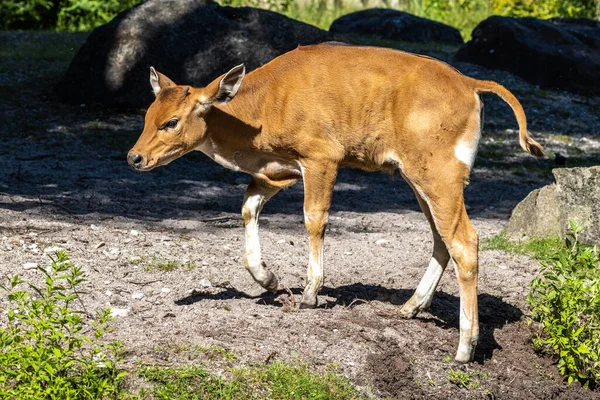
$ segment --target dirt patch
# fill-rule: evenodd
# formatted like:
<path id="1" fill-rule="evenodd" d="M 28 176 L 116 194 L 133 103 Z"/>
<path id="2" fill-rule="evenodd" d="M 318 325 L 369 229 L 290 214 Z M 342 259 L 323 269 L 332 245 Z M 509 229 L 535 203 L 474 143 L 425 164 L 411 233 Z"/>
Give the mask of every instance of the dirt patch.
<path id="1" fill-rule="evenodd" d="M 69 107 L 56 103 L 51 86 L 66 68 L 67 59 L 22 60 L 15 56 L 6 61 L 7 68 L 0 72 L 0 104 L 7 118 L 0 130 L 0 274 L 20 274 L 26 279 L 42 279 L 36 272 L 23 268 L 24 263 L 47 264 L 46 249 L 58 246 L 71 254 L 74 262 L 85 269 L 88 280 L 84 300 L 90 309 L 107 306 L 127 310 L 126 316 L 116 318 L 111 338 L 124 341 L 129 366 L 145 363 L 163 365 L 202 364 L 215 370 L 276 359 L 304 360 L 321 370 L 332 364 L 376 398 L 499 398 L 575 399 L 599 396 L 563 382 L 551 360 L 535 355 L 529 342 L 533 329 L 526 324 L 528 284 L 540 267 L 530 259 L 494 251 L 480 252 L 480 300 L 481 340 L 476 352 L 476 362 L 462 367 L 450 361 L 458 345 L 458 289 L 453 270 L 447 270 L 429 311 L 412 320 L 382 317 L 381 312 L 397 310 L 411 295 L 428 263 L 432 246 L 431 233 L 409 187 L 399 177 L 349 170 L 340 171 L 325 244 L 326 276 L 319 309 L 285 312 L 281 298 L 290 293 L 265 294 L 243 268 L 243 229 L 239 211 L 249 177 L 225 170 L 200 154 L 192 154 L 156 171 L 142 175 L 129 169 L 124 157 L 142 129 L 143 113 L 118 113 L 89 106 Z M 471 218 L 482 239 L 496 234 L 504 228 L 511 209 L 533 189 L 549 183 L 553 159 L 535 161 L 519 151 L 511 113 L 499 101 L 485 97 L 488 120 L 472 178 L 465 195 Z M 471 75 L 500 81 L 520 95 L 532 124 L 532 135 L 552 151 L 571 155 L 571 162 L 588 162 L 598 155 L 598 99 L 541 91 L 507 74 L 460 64 Z M 260 224 L 264 260 L 296 297 L 301 293 L 309 250 L 302 218 L 302 184 L 280 193 L 266 205 Z M 451 373 L 466 373 L 474 384 L 463 387 L 452 382 Z M 233 360 L 210 350 L 214 345 L 236 355 Z M 38 35 L 33 39 L 53 43 L 57 37 Z M 570 117 L 546 118 L 568 111 Z M 29 43 L 22 39 L 0 43 Z"/>
<path id="2" fill-rule="evenodd" d="M 421 389 L 417 386 L 409 360 L 403 354 L 401 350 L 396 343 L 385 343 L 385 340 L 382 344 L 383 351 L 379 353 L 371 354 L 367 357 L 367 370 L 372 376 L 373 385 L 381 392 L 389 395 L 396 399 L 407 399 L 424 398 L 425 396 Z"/>

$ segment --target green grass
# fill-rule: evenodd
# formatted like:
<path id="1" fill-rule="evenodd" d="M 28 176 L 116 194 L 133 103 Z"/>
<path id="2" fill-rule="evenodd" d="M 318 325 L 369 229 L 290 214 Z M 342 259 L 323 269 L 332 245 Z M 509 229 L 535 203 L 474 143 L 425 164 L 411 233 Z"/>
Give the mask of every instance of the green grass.
<path id="1" fill-rule="evenodd" d="M 476 389 L 480 387 L 481 383 L 480 381 L 488 378 L 490 376 L 488 374 L 484 374 L 474 371 L 463 371 L 456 369 L 450 368 L 448 371 L 448 380 L 452 383 L 460 387 L 467 389 Z"/>
<path id="2" fill-rule="evenodd" d="M 183 354 L 187 354 L 190 360 L 199 358 L 197 356 L 203 356 L 203 358 L 212 361 L 218 360 L 225 361 L 233 361 L 237 359 L 237 355 L 234 353 L 217 345 L 209 346 L 194 345 L 188 344 L 167 343 L 153 346 L 151 350 L 155 352 L 161 352 L 178 355 Z"/>
<path id="3" fill-rule="evenodd" d="M 291 18 L 328 30 L 334 20 L 344 15 L 369 8 L 361 2 L 326 0 L 311 0 L 303 2 L 281 0 L 278 5 L 275 0 L 260 1 L 256 0 L 220 0 L 220 3 L 236 6 L 245 5 L 267 8 L 281 13 Z M 488 2 L 474 2 L 462 5 L 463 1 L 434 2 L 423 0 L 407 0 L 400 2 L 399 10 L 447 24 L 458 29 L 465 40 L 470 39 L 473 28 L 480 22 L 494 13 Z M 383 1 L 377 7 L 387 7 Z"/>
<path id="4" fill-rule="evenodd" d="M 329 370 L 323 373 L 314 372 L 303 364 L 294 365 L 281 362 L 275 362 L 267 365 L 258 365 L 250 367 L 232 369 L 221 375 L 216 375 L 198 366 L 178 367 L 155 367 L 151 366 L 143 367 L 138 371 L 138 376 L 151 386 L 140 393 L 143 397 L 149 395 L 157 399 L 184 399 L 188 400 L 202 399 L 207 400 L 226 399 L 230 400 L 243 399 L 284 399 L 288 400 L 299 399 L 339 400 L 352 399 L 367 399 L 351 385 L 349 380 L 336 374 L 335 371 Z"/>
<path id="5" fill-rule="evenodd" d="M 501 250 L 509 253 L 516 254 L 526 255 L 537 260 L 545 260 L 557 251 L 564 248 L 564 243 L 558 238 L 553 238 L 535 239 L 524 241 L 510 241 L 504 231 L 492 237 L 482 240 L 480 247 L 480 250 Z"/>
<path id="6" fill-rule="evenodd" d="M 173 259 L 169 260 L 153 257 L 145 264 L 144 270 L 148 272 L 160 271 L 165 272 L 170 272 L 179 269 L 188 270 L 192 270 L 196 268 L 196 264 L 192 261 L 182 262 L 178 260 Z"/>

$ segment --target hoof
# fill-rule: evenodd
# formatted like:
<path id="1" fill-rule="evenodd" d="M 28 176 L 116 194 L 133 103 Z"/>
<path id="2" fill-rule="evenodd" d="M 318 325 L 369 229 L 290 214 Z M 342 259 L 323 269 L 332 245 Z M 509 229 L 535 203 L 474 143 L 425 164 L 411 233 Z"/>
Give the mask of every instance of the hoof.
<path id="1" fill-rule="evenodd" d="M 407 306 L 406 304 L 398 311 L 397 316 L 404 319 L 411 319 L 415 317 L 419 312 L 420 311 L 417 307 Z"/>
<path id="2" fill-rule="evenodd" d="M 470 343 L 466 345 L 460 344 L 455 358 L 455 361 L 459 363 L 468 363 L 474 360 L 475 349 L 478 341 L 478 337 L 474 336 L 470 341 Z"/>
<path id="3" fill-rule="evenodd" d="M 263 285 L 261 282 L 261 286 L 268 291 L 272 293 L 276 293 L 278 290 L 279 284 L 277 276 L 272 272 L 270 271 L 268 272 L 269 276 L 265 283 Z"/>
<path id="4" fill-rule="evenodd" d="M 455 360 L 457 363 L 464 364 L 468 363 L 472 361 L 473 361 L 474 356 L 469 353 L 457 353 Z"/>
<path id="5" fill-rule="evenodd" d="M 415 317 L 418 313 L 426 308 L 421 305 L 416 301 L 412 298 L 403 305 L 398 313 L 398 316 L 405 319 L 410 319 Z"/>
<path id="6" fill-rule="evenodd" d="M 299 306 L 299 309 L 312 309 L 316 308 L 318 304 L 316 296 L 313 298 L 309 299 L 303 296 L 302 300 Z"/>

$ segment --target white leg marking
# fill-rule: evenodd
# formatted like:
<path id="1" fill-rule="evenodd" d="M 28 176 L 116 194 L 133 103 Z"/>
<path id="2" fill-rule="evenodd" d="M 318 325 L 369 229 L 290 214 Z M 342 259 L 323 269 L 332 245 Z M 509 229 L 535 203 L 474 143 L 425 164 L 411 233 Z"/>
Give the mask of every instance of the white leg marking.
<path id="1" fill-rule="evenodd" d="M 473 334 L 473 315 L 467 315 L 465 308 L 464 293 L 459 289 L 460 301 L 460 319 L 459 323 L 460 329 L 459 345 L 455 359 L 459 362 L 470 362 L 473 358 L 475 349 L 478 339 L 478 333 Z M 454 262 L 455 271 L 458 277 L 458 270 L 456 262 L 452 259 L 453 264 Z M 459 246 L 455 246 L 455 248 Z"/>
<path id="2" fill-rule="evenodd" d="M 415 303 L 420 310 L 429 306 L 433 297 L 435 291 L 444 271 L 444 267 L 437 260 L 434 255 L 431 259 L 429 265 L 416 290 L 413 296 L 415 299 Z"/>
<path id="3" fill-rule="evenodd" d="M 313 243 L 309 243 L 309 260 L 307 272 L 308 283 L 306 289 L 315 295 L 322 286 L 323 278 L 323 268 L 324 238 L 321 241 L 321 246 L 316 249 Z M 305 211 L 304 213 L 305 219 L 305 223 L 308 224 L 316 220 L 323 219 L 323 223 L 327 225 L 328 219 L 328 213 L 313 213 Z"/>
<path id="4" fill-rule="evenodd" d="M 315 294 L 321 288 L 323 280 L 323 260 L 324 244 L 322 243 L 321 247 L 316 252 L 311 251 L 309 256 L 308 277 L 308 287 L 314 290 Z"/>
<path id="5" fill-rule="evenodd" d="M 466 331 L 470 332 L 472 327 L 471 321 L 470 320 L 467 316 L 461 304 L 460 311 L 460 330 L 462 331 Z"/>
<path id="6" fill-rule="evenodd" d="M 264 196 L 259 194 L 255 194 L 247 197 L 243 207 L 249 212 L 251 217 L 245 228 L 245 250 L 246 266 L 252 275 L 258 282 L 267 283 L 269 276 L 268 272 L 263 267 L 261 263 L 261 248 L 259 238 L 259 234 L 258 215 L 263 204 Z"/>
<path id="7" fill-rule="evenodd" d="M 460 305 L 460 331 L 459 344 L 456 355 L 455 359 L 459 362 L 468 362 L 472 360 L 475 348 L 475 345 L 478 339 L 478 338 L 472 336 L 472 322 L 466 314 L 464 310 L 464 305 L 461 294 Z"/>

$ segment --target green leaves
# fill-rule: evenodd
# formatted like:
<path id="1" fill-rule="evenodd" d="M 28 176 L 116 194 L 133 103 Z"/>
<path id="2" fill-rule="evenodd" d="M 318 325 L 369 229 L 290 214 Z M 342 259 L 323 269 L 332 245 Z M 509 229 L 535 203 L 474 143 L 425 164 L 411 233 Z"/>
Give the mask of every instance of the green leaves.
<path id="1" fill-rule="evenodd" d="M 44 284 L 40 286 L 25 282 L 16 275 L 7 279 L 7 284 L 0 285 L 0 289 L 6 293 L 9 303 L 6 323 L 0 323 L 0 339 L 0 392 L 3 398 L 34 399 L 62 399 L 101 398 L 119 393 L 119 384 L 124 375 L 116 367 L 121 348 L 118 343 L 100 344 L 99 340 L 107 329 L 110 310 L 98 310 L 95 320 L 91 317 L 89 324 L 84 321 L 85 312 L 71 308 L 70 304 L 77 299 L 82 304 L 76 287 L 85 281 L 83 270 L 70 263 L 67 253 L 57 252 L 48 269 L 38 268 L 42 275 Z M 80 334 L 84 327 L 92 332 L 91 337 Z M 21 284 L 30 290 L 20 290 Z"/>
<path id="2" fill-rule="evenodd" d="M 142 1 L 139 0 L 32 0 L 5 0 L 0 3 L 0 29 L 35 29 L 67 31 L 88 31 L 109 21 L 122 11 L 127 9 Z"/>
<path id="3" fill-rule="evenodd" d="M 557 357 L 559 373 L 567 377 L 568 384 L 576 380 L 583 382 L 586 387 L 591 382 L 600 382 L 600 259 L 596 247 L 579 243 L 579 236 L 583 230 L 571 221 L 567 240 L 564 247 L 558 248 L 543 261 L 541 273 L 531 282 L 531 291 L 527 299 L 532 311 L 532 318 L 543 326 L 540 334 L 532 340 L 535 349 L 549 351 Z"/>

